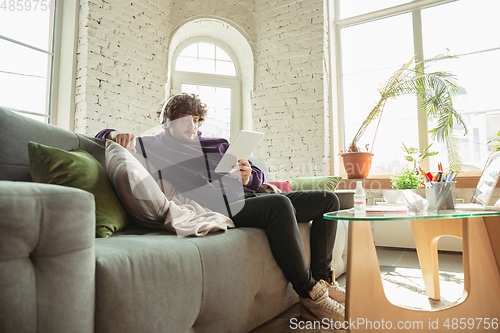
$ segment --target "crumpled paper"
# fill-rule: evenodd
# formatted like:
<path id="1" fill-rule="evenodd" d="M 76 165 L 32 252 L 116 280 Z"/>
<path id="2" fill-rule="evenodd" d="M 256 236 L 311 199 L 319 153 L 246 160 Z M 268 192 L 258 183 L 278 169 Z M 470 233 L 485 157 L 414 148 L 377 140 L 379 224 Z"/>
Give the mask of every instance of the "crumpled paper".
<path id="1" fill-rule="evenodd" d="M 407 189 L 409 190 L 402 190 L 402 193 L 403 199 L 407 207 L 408 212 L 413 213 L 422 213 L 428 210 L 429 203 L 426 199 L 412 191 L 412 190 Z"/>

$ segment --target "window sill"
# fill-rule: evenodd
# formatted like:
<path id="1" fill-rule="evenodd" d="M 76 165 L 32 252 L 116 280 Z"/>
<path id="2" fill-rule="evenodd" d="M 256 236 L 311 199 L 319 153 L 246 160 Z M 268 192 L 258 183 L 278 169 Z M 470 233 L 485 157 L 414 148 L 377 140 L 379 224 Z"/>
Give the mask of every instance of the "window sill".
<path id="1" fill-rule="evenodd" d="M 342 179 L 337 188 L 339 190 L 354 190 L 356 187 L 356 182 L 362 180 L 363 182 L 363 186 L 365 189 L 374 190 L 392 189 L 392 186 L 389 177 L 385 178 L 378 178 L 356 179 Z M 456 188 L 476 188 L 479 180 L 480 176 L 464 176 L 462 177 L 457 177 L 456 182 Z M 500 182 L 498 182 L 496 188 L 500 188 Z"/>

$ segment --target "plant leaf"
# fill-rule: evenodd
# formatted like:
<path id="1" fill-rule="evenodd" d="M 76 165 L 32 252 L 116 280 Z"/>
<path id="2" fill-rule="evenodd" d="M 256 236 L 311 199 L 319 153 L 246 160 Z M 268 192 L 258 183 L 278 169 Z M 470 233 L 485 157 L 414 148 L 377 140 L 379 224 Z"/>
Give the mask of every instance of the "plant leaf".
<path id="1" fill-rule="evenodd" d="M 449 166 L 450 170 L 456 171 L 457 172 L 461 172 L 463 168 L 463 164 L 461 159 L 458 154 L 459 146 L 459 141 L 457 137 L 456 139 L 456 136 L 451 135 L 446 138 L 446 143 L 448 155 Z"/>
<path id="2" fill-rule="evenodd" d="M 429 118 L 437 118 L 437 126 L 430 130 L 433 139 L 446 143 L 451 167 L 461 167 L 461 162 L 458 156 L 458 149 L 455 142 L 451 137 L 454 124 L 459 124 L 463 126 L 467 135 L 467 128 L 461 116 L 453 107 L 453 97 L 457 92 L 456 76 L 446 71 L 425 72 L 426 64 L 449 59 L 457 59 L 455 55 L 450 55 L 449 51 L 444 54 L 440 54 L 422 61 L 417 61 L 415 56 L 408 62 L 404 64 L 397 70 L 393 74 L 379 91 L 381 97 L 360 127 L 349 146 L 349 151 L 357 151 L 357 144 L 371 122 L 381 116 L 388 99 L 395 98 L 405 95 L 417 95 L 421 101 L 419 108 Z M 429 156 L 435 156 L 437 152 L 428 152 L 430 145 L 421 153 L 421 160 Z M 404 149 L 407 154 L 417 154 L 419 150 L 412 152 L 403 144 Z"/>

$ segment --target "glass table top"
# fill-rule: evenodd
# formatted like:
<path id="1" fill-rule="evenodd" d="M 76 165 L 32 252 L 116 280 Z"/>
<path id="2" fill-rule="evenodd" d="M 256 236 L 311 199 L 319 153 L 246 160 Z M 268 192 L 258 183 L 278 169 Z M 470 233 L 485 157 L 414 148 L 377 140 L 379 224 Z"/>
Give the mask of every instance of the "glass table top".
<path id="1" fill-rule="evenodd" d="M 362 215 L 355 214 L 353 208 L 334 212 L 325 213 L 323 218 L 331 220 L 369 221 L 384 220 L 406 220 L 429 219 L 449 219 L 456 218 L 477 217 L 500 216 L 500 211 L 491 211 L 487 210 L 473 211 L 467 211 L 451 210 L 435 212 L 425 211 L 421 213 L 411 213 L 404 211 L 384 211 L 378 207 L 375 211 L 370 211 L 374 206 L 368 206 L 366 214 Z"/>

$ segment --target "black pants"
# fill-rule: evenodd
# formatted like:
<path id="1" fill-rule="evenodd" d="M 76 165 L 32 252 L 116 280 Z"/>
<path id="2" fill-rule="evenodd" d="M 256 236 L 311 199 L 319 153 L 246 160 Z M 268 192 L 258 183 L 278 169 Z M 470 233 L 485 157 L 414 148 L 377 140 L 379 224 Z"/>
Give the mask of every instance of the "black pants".
<path id="1" fill-rule="evenodd" d="M 246 195 L 244 208 L 232 218 L 236 227 L 255 227 L 265 229 L 272 253 L 274 257 L 285 276 L 292 284 L 295 291 L 302 297 L 308 297 L 308 291 L 314 286 L 316 281 L 322 279 L 331 282 L 331 262 L 337 227 L 337 221 L 323 219 L 323 213 L 339 210 L 339 200 L 333 192 L 327 191 L 297 191 L 278 194 L 256 194 Z M 311 259 L 311 270 L 307 267 L 297 223 L 306 223 L 312 220 L 310 237 Z"/>

